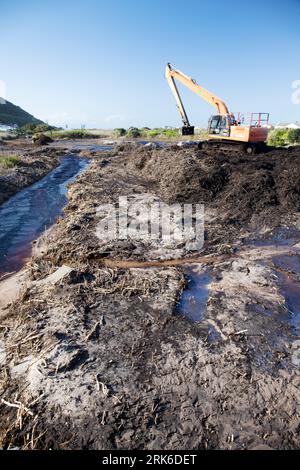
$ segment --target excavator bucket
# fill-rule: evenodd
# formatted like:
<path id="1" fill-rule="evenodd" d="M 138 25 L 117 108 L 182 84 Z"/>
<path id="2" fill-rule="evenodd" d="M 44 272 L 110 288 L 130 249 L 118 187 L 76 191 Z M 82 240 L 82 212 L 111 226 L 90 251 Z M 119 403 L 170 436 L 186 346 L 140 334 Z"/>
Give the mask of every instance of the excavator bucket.
<path id="1" fill-rule="evenodd" d="M 182 129 L 182 134 L 183 136 L 194 135 L 194 126 L 183 126 Z"/>

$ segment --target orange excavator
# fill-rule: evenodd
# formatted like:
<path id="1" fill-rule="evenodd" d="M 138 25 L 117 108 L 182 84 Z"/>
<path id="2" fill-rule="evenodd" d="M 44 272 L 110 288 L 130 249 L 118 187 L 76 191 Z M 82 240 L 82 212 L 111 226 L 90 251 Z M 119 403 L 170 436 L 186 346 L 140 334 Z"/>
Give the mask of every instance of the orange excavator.
<path id="1" fill-rule="evenodd" d="M 194 126 L 191 126 L 184 106 L 175 81 L 176 80 L 188 88 L 217 109 L 217 113 L 211 116 L 208 123 L 208 132 L 209 136 L 208 140 L 199 143 L 199 148 L 220 148 L 225 150 L 230 149 L 238 151 L 245 151 L 250 154 L 254 153 L 258 153 L 267 149 L 266 142 L 268 134 L 269 113 L 251 113 L 247 116 L 240 113 L 236 116 L 228 110 L 227 104 L 217 96 L 196 83 L 194 79 L 175 69 L 168 63 L 166 67 L 165 75 L 168 83 L 175 98 L 177 105 L 183 124 L 182 131 L 182 135 L 194 135 Z"/>

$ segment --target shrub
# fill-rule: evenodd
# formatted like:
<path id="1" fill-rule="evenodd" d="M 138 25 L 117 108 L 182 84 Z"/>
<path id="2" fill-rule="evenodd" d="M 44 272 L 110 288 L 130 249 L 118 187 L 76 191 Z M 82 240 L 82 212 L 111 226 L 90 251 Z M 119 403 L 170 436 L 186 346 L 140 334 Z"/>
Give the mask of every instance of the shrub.
<path id="1" fill-rule="evenodd" d="M 53 132 L 52 135 L 52 137 L 60 139 L 61 138 L 68 138 L 72 139 L 88 137 L 86 136 L 88 135 L 86 131 L 81 129 L 75 129 L 73 130 L 69 130 Z"/>
<path id="2" fill-rule="evenodd" d="M 134 127 L 130 127 L 132 128 L 129 128 L 126 134 L 127 137 L 133 138 L 140 137 L 141 135 L 141 133 L 139 129 Z"/>
<path id="3" fill-rule="evenodd" d="M 34 134 L 32 137 L 33 144 L 34 143 L 38 145 L 46 145 L 49 143 L 53 142 L 52 138 L 49 136 L 42 133 L 38 133 L 40 134 Z"/>
<path id="4" fill-rule="evenodd" d="M 179 135 L 179 130 L 177 129 L 170 129 L 158 128 L 148 129 L 144 128 L 146 133 L 146 137 L 169 137 L 167 138 L 178 137 Z"/>
<path id="5" fill-rule="evenodd" d="M 177 137 L 179 134 L 179 130 L 177 129 L 163 129 L 162 134 L 167 137 Z"/>
<path id="6" fill-rule="evenodd" d="M 28 123 L 19 128 L 18 131 L 19 134 L 33 134 L 35 133 L 36 125 L 37 124 L 29 123 Z"/>
<path id="7" fill-rule="evenodd" d="M 114 129 L 114 135 L 117 137 L 121 137 L 126 135 L 126 129 L 122 128 L 118 128 Z"/>
<path id="8" fill-rule="evenodd" d="M 156 129 L 149 130 L 148 132 L 148 136 L 151 137 L 156 137 L 161 134 L 161 130 L 156 128 Z"/>
<path id="9" fill-rule="evenodd" d="M 16 155 L 0 155 L 0 167 L 8 169 L 8 168 L 12 168 L 16 166 L 20 163 L 20 160 L 18 156 Z"/>
<path id="10" fill-rule="evenodd" d="M 29 123 L 24 125 L 17 130 L 17 133 L 21 135 L 27 134 L 31 135 L 39 133 L 42 133 L 56 129 L 56 128 L 47 124 L 38 124 L 38 125 L 31 123 Z"/>
<path id="11" fill-rule="evenodd" d="M 56 128 L 47 124 L 39 124 L 41 125 L 37 125 L 35 129 L 35 133 L 42 133 L 53 130 Z"/>
<path id="12" fill-rule="evenodd" d="M 300 143 L 300 129 L 291 129 L 288 134 L 288 139 L 289 143 L 295 144 L 296 143 Z"/>
<path id="13" fill-rule="evenodd" d="M 269 133 L 269 136 L 268 143 L 273 146 L 278 147 L 283 146 L 288 144 L 288 137 L 290 130 L 288 129 L 277 129 L 279 130 L 274 130 Z"/>

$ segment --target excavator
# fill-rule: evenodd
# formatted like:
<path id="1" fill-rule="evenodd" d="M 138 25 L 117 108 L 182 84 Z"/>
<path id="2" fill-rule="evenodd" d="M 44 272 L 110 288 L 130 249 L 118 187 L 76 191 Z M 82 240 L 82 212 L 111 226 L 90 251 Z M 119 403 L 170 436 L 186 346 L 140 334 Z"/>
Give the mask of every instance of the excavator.
<path id="1" fill-rule="evenodd" d="M 170 63 L 168 63 L 165 72 L 165 76 L 176 101 L 177 106 L 183 123 L 182 131 L 182 135 L 194 135 L 194 126 L 191 126 L 181 97 L 178 90 L 175 80 L 179 82 L 216 108 L 216 113 L 210 117 L 208 124 L 208 140 L 199 143 L 199 147 L 204 149 L 215 148 L 226 150 L 242 151 L 250 154 L 259 153 L 267 149 L 266 141 L 268 136 L 269 113 L 250 113 L 247 117 L 239 112 L 236 116 L 230 112 L 224 101 L 217 96 L 196 83 L 194 79 L 186 75 L 181 71 L 173 69 Z"/>

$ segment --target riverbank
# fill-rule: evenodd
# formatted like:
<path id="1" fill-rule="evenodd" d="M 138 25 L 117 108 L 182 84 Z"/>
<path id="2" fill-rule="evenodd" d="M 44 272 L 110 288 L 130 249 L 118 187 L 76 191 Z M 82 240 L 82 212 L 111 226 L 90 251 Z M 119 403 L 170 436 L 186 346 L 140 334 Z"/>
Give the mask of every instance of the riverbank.
<path id="1" fill-rule="evenodd" d="M 0 205 L 5 201 L 18 192 L 28 186 L 38 181 L 60 164 L 60 157 L 70 154 L 79 154 L 83 157 L 91 158 L 100 151 L 110 150 L 112 146 L 117 141 L 111 141 L 106 138 L 98 139 L 67 139 L 55 140 L 50 144 L 41 146 L 32 143 L 30 139 L 21 138 L 0 142 Z M 12 160 L 8 166 L 1 164 L 1 158 L 6 160 L 7 158 Z"/>
<path id="2" fill-rule="evenodd" d="M 10 143 L 10 145 L 0 145 L 0 205 L 5 201 L 22 189 L 30 185 L 39 180 L 53 169 L 59 164 L 59 157 L 65 153 L 64 149 L 60 148 L 55 149 L 44 147 L 32 148 L 32 145 L 22 146 Z M 1 159 L 10 159 L 9 166 L 1 165 Z"/>
<path id="3" fill-rule="evenodd" d="M 48 235 L 42 251 L 27 264 L 29 279 L 20 296 L 7 310 L 1 322 L 2 366 L 1 378 L 2 420 L 0 435 L 2 447 L 69 449 L 215 449 L 299 448 L 299 404 L 298 331 L 294 321 L 300 313 L 279 278 L 283 274 L 297 289 L 299 276 L 299 149 L 249 157 L 214 155 L 195 149 L 172 147 L 157 149 L 125 145 L 95 159 L 90 166 L 69 188 L 69 201 L 64 214 Z M 171 244 L 158 240 L 146 241 L 135 239 L 100 241 L 95 232 L 99 219 L 97 209 L 100 204 L 115 204 L 120 196 L 127 196 L 130 205 L 138 201 L 151 204 L 156 201 L 205 203 L 205 244 L 200 253 L 191 253 L 179 243 Z M 198 280 L 204 293 L 199 300 L 192 294 L 183 307 L 177 304 L 188 281 Z M 183 311 L 198 301 L 202 320 L 194 324 Z M 179 260 L 198 255 L 202 259 L 186 272 Z M 137 268 L 122 264 L 130 261 L 139 263 Z M 168 267 L 168 260 L 175 260 L 179 263 Z M 159 263 L 148 268 L 147 262 Z"/>

